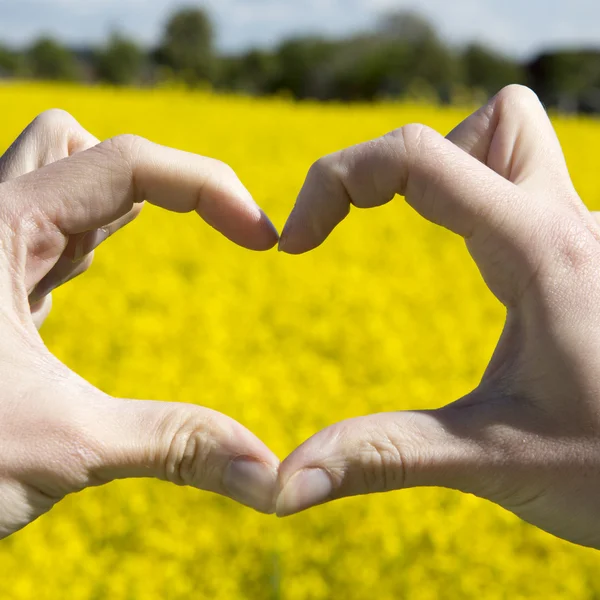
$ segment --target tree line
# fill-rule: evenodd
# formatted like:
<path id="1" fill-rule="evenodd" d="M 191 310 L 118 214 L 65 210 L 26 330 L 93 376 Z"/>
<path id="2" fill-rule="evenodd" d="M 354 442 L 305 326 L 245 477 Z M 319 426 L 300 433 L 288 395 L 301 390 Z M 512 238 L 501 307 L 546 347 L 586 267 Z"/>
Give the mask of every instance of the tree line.
<path id="1" fill-rule="evenodd" d="M 207 12 L 195 7 L 181 9 L 174 13 L 165 25 L 160 43 L 155 48 L 145 49 L 116 31 L 102 47 L 77 49 L 69 48 L 49 37 L 38 39 L 29 47 L 17 50 L 0 44 L 0 78 L 29 78 L 49 80 L 100 82 L 116 85 L 150 86 L 166 82 L 180 82 L 190 87 L 210 86 L 216 89 L 258 95 L 287 94 L 299 99 L 366 101 L 388 98 L 424 99 L 442 103 L 478 102 L 510 83 L 526 84 L 533 88 L 547 106 L 570 112 L 600 112 L 600 50 L 559 50 L 543 53 L 529 61 L 518 61 L 476 42 L 460 48 L 450 47 L 427 20 L 411 11 L 386 14 L 371 30 L 343 39 L 309 36 L 287 39 L 272 49 L 251 49 L 239 54 L 221 55 L 215 50 L 215 29 Z"/>

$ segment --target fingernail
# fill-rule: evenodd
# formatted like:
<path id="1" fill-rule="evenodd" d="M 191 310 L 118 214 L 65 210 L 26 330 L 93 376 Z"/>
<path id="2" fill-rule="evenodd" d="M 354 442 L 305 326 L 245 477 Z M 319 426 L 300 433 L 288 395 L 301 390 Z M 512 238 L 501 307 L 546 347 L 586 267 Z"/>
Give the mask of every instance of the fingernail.
<path id="1" fill-rule="evenodd" d="M 279 232 L 275 226 L 266 214 L 261 208 L 260 210 L 261 216 L 261 220 L 262 220 L 268 225 L 275 237 L 275 239 L 279 240 Z"/>
<path id="2" fill-rule="evenodd" d="M 285 225 L 284 227 L 279 238 L 278 246 L 278 250 L 279 252 L 283 252 L 284 251 L 284 247 L 287 240 L 288 235 L 287 232 L 287 228 Z"/>
<path id="3" fill-rule="evenodd" d="M 86 237 L 89 235 L 89 232 L 81 235 L 76 244 L 74 250 L 72 262 L 75 263 L 81 259 L 84 254 L 83 248 Z"/>
<path id="4" fill-rule="evenodd" d="M 38 290 L 37 286 L 31 293 L 28 298 L 30 310 L 34 310 L 36 304 L 43 300 L 43 299 L 49 292 L 42 290 Z"/>
<path id="5" fill-rule="evenodd" d="M 284 487 L 277 498 L 276 507 L 276 514 L 280 517 L 287 516 L 301 511 L 326 501 L 332 494 L 333 488 L 330 476 L 323 469 L 317 468 L 309 468 L 300 471 L 293 476 Z"/>
<path id="6" fill-rule="evenodd" d="M 236 458 L 230 462 L 226 469 L 223 479 L 223 484 L 230 497 L 243 504 L 251 507 L 261 512 L 270 514 L 274 512 L 274 495 L 277 478 L 277 473 L 275 469 L 261 462 L 247 458 Z"/>
<path id="7" fill-rule="evenodd" d="M 46 296 L 68 280 L 68 277 L 56 278 L 52 272 L 43 278 L 36 286 L 29 296 L 29 300 L 30 308 L 33 309 L 35 304 L 40 301 Z"/>

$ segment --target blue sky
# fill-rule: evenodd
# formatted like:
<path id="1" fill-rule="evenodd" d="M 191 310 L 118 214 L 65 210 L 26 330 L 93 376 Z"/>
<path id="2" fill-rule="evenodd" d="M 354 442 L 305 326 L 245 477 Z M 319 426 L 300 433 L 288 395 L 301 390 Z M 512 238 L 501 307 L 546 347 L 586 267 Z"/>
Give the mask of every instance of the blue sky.
<path id="1" fill-rule="evenodd" d="M 421 0 L 417 2 L 400 0 L 192 0 L 185 3 L 203 6 L 210 10 L 218 27 L 218 46 L 225 50 L 237 50 L 251 45 L 270 46 L 287 35 L 295 33 L 318 32 L 337 36 L 362 29 L 374 23 L 378 14 L 389 9 L 416 9 L 429 18 L 448 41 L 458 44 L 471 40 L 480 40 L 515 56 L 529 56 L 543 48 L 554 46 L 593 45 L 600 48 L 600 0 Z M 117 27 L 145 44 L 156 43 L 166 16 L 182 2 L 175 0 L 0 0 L 0 40 L 21 45 L 42 33 L 53 34 L 73 44 L 95 43 L 103 40 L 111 29 Z"/>

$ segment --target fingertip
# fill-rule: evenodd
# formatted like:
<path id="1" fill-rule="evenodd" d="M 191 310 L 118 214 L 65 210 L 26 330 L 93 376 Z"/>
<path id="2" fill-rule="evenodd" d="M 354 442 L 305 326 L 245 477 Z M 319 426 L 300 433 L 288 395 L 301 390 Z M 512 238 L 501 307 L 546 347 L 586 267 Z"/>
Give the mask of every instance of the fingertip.
<path id="1" fill-rule="evenodd" d="M 308 245 L 301 242 L 286 240 L 282 242 L 280 239 L 278 247 L 278 251 L 286 254 L 293 255 L 299 255 L 304 254 L 318 247 L 321 244 L 314 244 Z"/>
<path id="2" fill-rule="evenodd" d="M 279 243 L 279 250 L 288 254 L 297 255 L 311 251 L 322 245 L 336 227 L 349 213 L 349 204 L 339 204 L 334 197 L 331 202 L 327 202 L 322 199 L 321 194 L 310 194 L 303 189 L 299 195 L 295 205 L 287 220 L 282 232 Z"/>
<path id="3" fill-rule="evenodd" d="M 269 250 L 279 243 L 280 237 L 278 230 L 263 210 L 259 208 L 260 215 L 258 224 L 263 232 L 262 245 L 256 249 L 259 251 L 264 251 Z"/>
<path id="4" fill-rule="evenodd" d="M 288 236 L 288 226 L 286 222 L 278 241 L 278 247 L 277 245 L 278 252 L 288 253 L 286 248 L 287 244 Z"/>
<path id="5" fill-rule="evenodd" d="M 231 241 L 249 250 L 259 252 L 264 252 L 270 250 L 278 244 L 279 238 L 279 234 L 272 224 L 267 219 L 268 223 L 261 218 L 258 223 L 253 224 L 241 231 L 236 232 L 232 234 L 223 232 L 226 237 Z"/>
<path id="6" fill-rule="evenodd" d="M 232 239 L 236 242 L 251 250 L 260 251 L 264 251 L 272 249 L 279 241 L 279 232 L 264 210 L 262 210 L 249 191 L 238 177 L 235 172 L 231 169 L 232 181 L 232 187 L 231 191 L 232 195 L 236 200 L 234 204 L 238 203 L 238 208 L 245 206 L 247 210 L 247 216 L 250 222 L 245 224 L 240 222 L 241 227 L 247 226 L 248 237 L 242 236 L 240 240 Z M 236 227 L 232 221 L 231 226 Z"/>
<path id="7" fill-rule="evenodd" d="M 277 485 L 278 468 L 249 456 L 241 456 L 233 459 L 226 468 L 223 478 L 223 485 L 229 497 L 264 514 L 273 514 L 275 510 L 275 497 Z"/>
<path id="8" fill-rule="evenodd" d="M 205 222 L 218 231 L 231 241 L 247 249 L 255 251 L 265 251 L 273 248 L 279 242 L 279 234 L 276 228 L 264 212 L 253 201 L 243 206 L 225 203 L 217 203 L 205 207 L 201 215 Z"/>
<path id="9" fill-rule="evenodd" d="M 330 500 L 333 492 L 333 484 L 330 476 L 323 468 L 306 468 L 298 471 L 289 478 L 278 494 L 275 505 L 275 512 L 278 517 L 286 517 L 297 513 Z"/>
<path id="10" fill-rule="evenodd" d="M 307 252 L 319 246 L 319 243 L 312 243 L 305 237 L 298 236 L 293 229 L 286 224 L 279 239 L 278 247 L 278 251 L 286 254 L 295 255 L 299 255 Z"/>

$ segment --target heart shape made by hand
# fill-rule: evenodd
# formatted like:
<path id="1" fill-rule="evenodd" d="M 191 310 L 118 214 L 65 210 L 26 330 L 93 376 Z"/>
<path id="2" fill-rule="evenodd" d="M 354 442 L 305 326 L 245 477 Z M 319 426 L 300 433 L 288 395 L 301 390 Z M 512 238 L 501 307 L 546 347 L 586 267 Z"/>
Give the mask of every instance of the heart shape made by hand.
<path id="1" fill-rule="evenodd" d="M 423 125 L 409 124 L 376 140 L 325 157 L 313 164 L 281 237 L 229 166 L 218 161 L 160 146 L 131 135 L 100 142 L 63 111 L 50 111 L 35 119 L 0 160 L 2 316 L 4 360 L 0 363 L 5 389 L 0 404 L 0 438 L 6 447 L 0 459 L 0 536 L 6 536 L 28 524 L 69 493 L 120 478 L 150 476 L 223 494 L 261 511 L 285 516 L 340 497 L 420 486 L 444 486 L 490 499 L 546 531 L 581 544 L 600 547 L 596 500 L 600 494 L 600 335 L 595 307 L 600 303 L 600 286 L 595 275 L 600 263 L 600 227 L 574 191 L 558 139 L 542 105 L 528 88 L 508 86 L 445 137 Z M 490 289 L 508 310 L 505 329 L 480 385 L 466 396 L 438 410 L 390 412 L 347 420 L 317 433 L 281 462 L 265 445 L 239 423 L 215 411 L 186 404 L 111 398 L 76 375 L 46 349 L 37 331 L 51 308 L 51 291 L 89 268 L 95 248 L 138 215 L 144 200 L 169 210 L 196 213 L 231 240 L 252 250 L 269 250 L 279 241 L 279 250 L 296 255 L 316 248 L 347 215 L 351 206 L 368 209 L 390 201 L 399 194 L 423 217 L 462 236 Z"/>

